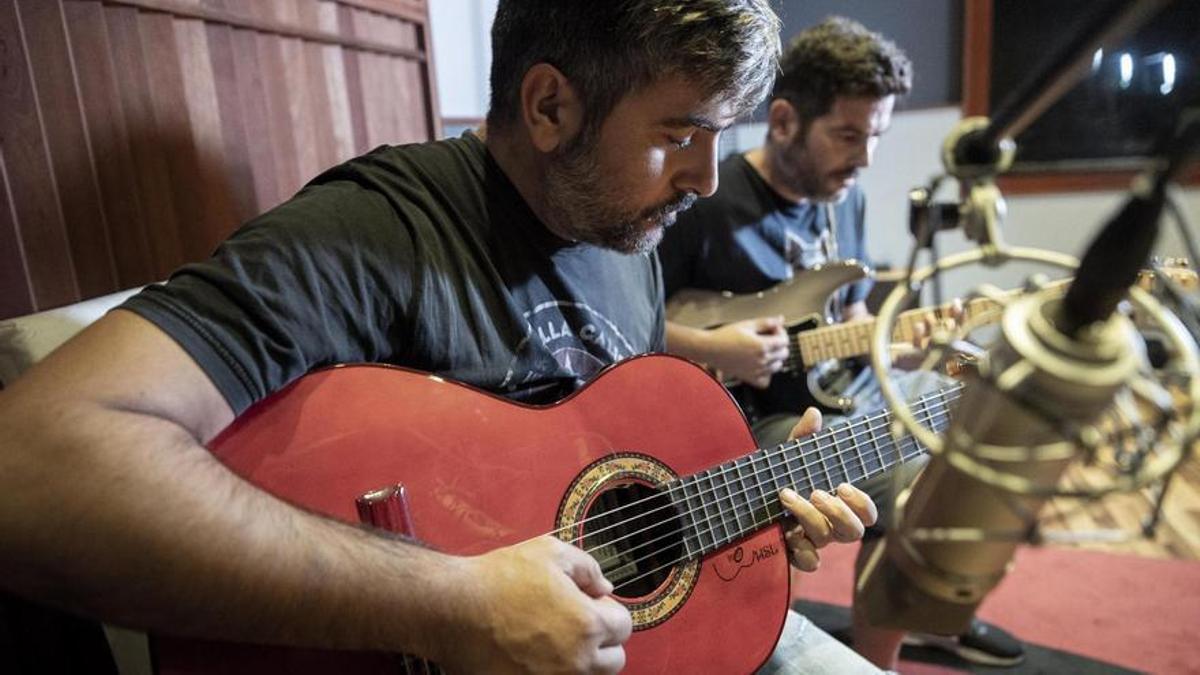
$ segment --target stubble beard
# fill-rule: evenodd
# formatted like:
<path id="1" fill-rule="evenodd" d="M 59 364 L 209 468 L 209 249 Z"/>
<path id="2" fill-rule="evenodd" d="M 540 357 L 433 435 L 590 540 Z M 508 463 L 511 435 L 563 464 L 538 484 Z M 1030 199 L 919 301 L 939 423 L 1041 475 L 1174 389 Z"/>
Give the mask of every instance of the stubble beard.
<path id="1" fill-rule="evenodd" d="M 661 241 L 665 227 L 674 222 L 674 216 L 667 215 L 685 210 L 695 202 L 696 195 L 688 193 L 679 194 L 669 201 L 647 209 L 635 211 L 623 207 L 624 191 L 612 178 L 601 171 L 596 144 L 581 138 L 551 159 L 545 178 L 544 197 L 547 217 L 551 219 L 558 234 L 572 240 L 584 242 L 624 253 L 646 253 L 652 251 Z"/>
<path id="2" fill-rule="evenodd" d="M 838 174 L 833 173 L 821 174 L 803 142 L 798 140 L 788 147 L 782 154 L 780 165 L 788 188 L 805 199 L 815 202 L 838 202 L 844 197 L 848 187 L 839 187 L 831 191 L 826 185 Z"/>

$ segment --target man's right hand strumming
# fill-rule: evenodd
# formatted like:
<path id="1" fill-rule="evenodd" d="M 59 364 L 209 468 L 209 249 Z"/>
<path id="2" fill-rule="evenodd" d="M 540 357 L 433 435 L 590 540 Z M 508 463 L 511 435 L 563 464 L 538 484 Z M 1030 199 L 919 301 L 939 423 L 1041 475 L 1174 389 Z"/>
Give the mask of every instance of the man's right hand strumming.
<path id="1" fill-rule="evenodd" d="M 704 362 L 720 372 L 726 378 L 731 378 L 760 389 L 767 387 L 772 376 L 782 368 L 789 352 L 789 340 L 782 316 L 746 320 L 730 324 L 706 332 L 704 350 L 708 355 Z"/>
<path id="2" fill-rule="evenodd" d="M 626 608 L 611 597 L 612 585 L 603 575 L 600 566 L 590 555 L 553 537 L 545 536 L 472 558 L 461 559 L 466 603 L 460 609 L 467 616 L 453 617 L 451 632 L 439 647 L 436 661 L 449 672 L 480 672 L 615 673 L 625 665 L 624 645 L 632 631 L 632 619 Z"/>

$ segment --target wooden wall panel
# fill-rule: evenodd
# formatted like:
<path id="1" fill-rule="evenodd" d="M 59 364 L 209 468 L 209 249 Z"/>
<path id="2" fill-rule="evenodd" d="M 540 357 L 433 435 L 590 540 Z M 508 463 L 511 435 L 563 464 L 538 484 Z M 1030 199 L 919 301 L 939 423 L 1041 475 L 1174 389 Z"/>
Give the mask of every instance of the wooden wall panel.
<path id="1" fill-rule="evenodd" d="M 19 239 L 8 186 L 8 179 L 4 172 L 4 157 L 0 154 L 0 288 L 12 288 L 14 293 L 0 296 L 0 315 L 21 315 L 31 312 L 34 306 L 34 301 L 25 277 L 26 271 L 22 245 Z"/>
<path id="2" fill-rule="evenodd" d="M 428 14 L 424 0 L 0 0 L 0 318 L 41 310 L 161 279 L 184 262 L 200 259 L 242 222 L 286 199 L 323 169 L 379 145 L 428 140 L 440 132 L 428 52 Z"/>
<path id="3" fill-rule="evenodd" d="M 69 3 L 63 8 L 72 54 L 105 54 L 107 58 L 86 58 L 76 61 L 81 108 L 87 112 L 84 121 L 102 202 L 101 206 L 108 231 L 118 285 L 125 279 L 154 278 L 156 272 L 150 252 L 136 179 L 136 172 L 114 64 L 108 30 L 95 27 L 106 27 L 102 6 L 92 3 Z"/>
<path id="4" fill-rule="evenodd" d="M 161 279 L 184 261 L 179 233 L 182 225 L 177 219 L 167 162 L 168 147 L 166 130 L 160 131 L 152 106 L 149 70 L 143 52 L 140 22 L 137 10 L 120 7 L 105 10 L 105 26 L 108 31 L 117 84 L 128 137 L 127 143 L 134 167 L 135 188 L 142 210 L 141 228 L 147 241 L 148 259 L 146 263 L 154 272 L 152 278 Z M 132 286 L 139 282 L 134 282 L 121 285 Z"/>
<path id="5" fill-rule="evenodd" d="M 0 250 L 0 264 L 16 266 L 24 270 L 22 287 L 2 290 L 4 295 L 29 295 L 33 308 L 67 303 L 80 296 L 70 260 L 70 245 L 62 218 L 56 185 L 27 53 L 19 13 L 13 0 L 0 4 L 0 40 L 4 40 L 2 56 L 7 61 L 0 70 L 3 75 L 2 102 L 0 106 L 0 155 L 3 159 L 7 192 L 20 250 Z"/>
<path id="6" fill-rule="evenodd" d="M 63 224 L 66 231 L 71 264 L 74 268 L 78 291 L 84 297 L 102 295 L 116 286 L 115 270 L 95 174 L 91 166 L 89 139 L 85 133 L 77 87 L 74 82 L 73 64 L 60 7 L 44 0 L 18 0 L 29 62 L 58 195 Z"/>

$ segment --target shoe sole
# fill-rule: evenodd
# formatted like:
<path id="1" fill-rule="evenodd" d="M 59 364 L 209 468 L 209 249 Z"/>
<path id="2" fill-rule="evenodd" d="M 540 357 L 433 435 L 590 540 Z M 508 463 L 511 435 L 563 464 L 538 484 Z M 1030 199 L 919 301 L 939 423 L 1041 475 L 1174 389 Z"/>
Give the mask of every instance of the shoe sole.
<path id="1" fill-rule="evenodd" d="M 960 644 L 952 637 L 940 638 L 933 636 L 923 636 L 919 637 L 910 635 L 903 638 L 903 644 L 918 647 L 929 647 L 943 650 L 954 654 L 966 661 L 980 665 L 999 667 L 1010 667 L 1020 664 L 1024 659 L 1024 655 L 1013 657 L 1006 657 L 998 656 L 970 647 L 966 647 Z"/>

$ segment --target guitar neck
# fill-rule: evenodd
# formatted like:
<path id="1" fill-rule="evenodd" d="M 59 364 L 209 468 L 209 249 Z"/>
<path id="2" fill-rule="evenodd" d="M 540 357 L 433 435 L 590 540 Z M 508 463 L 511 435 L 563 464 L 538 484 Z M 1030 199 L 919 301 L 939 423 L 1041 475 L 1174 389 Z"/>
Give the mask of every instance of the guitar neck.
<path id="1" fill-rule="evenodd" d="M 806 367 L 825 361 L 845 359 L 869 353 L 876 321 L 873 319 L 825 326 L 799 333 L 796 338 L 801 358 Z M 941 315 L 951 310 L 952 305 L 948 303 L 934 310 L 921 308 L 902 312 L 897 318 L 892 342 L 910 343 L 917 333 L 917 328 L 932 312 Z M 963 309 L 963 320 L 981 324 L 999 321 L 1004 306 L 999 302 L 990 298 L 981 297 L 970 300 Z M 1065 280 L 1050 285 L 1056 292 L 1065 290 Z M 1020 291 L 1010 291 L 1014 294 Z"/>
<path id="2" fill-rule="evenodd" d="M 844 359 L 869 353 L 876 321 L 873 319 L 825 326 L 802 332 L 797 335 L 797 343 L 803 363 L 809 367 L 823 361 Z M 896 327 L 893 333 L 893 342 L 910 342 L 914 337 L 917 325 L 923 321 L 930 311 L 921 309 L 902 312 L 896 322 Z"/>
<path id="3" fill-rule="evenodd" d="M 886 410 L 860 417 L 805 438 L 764 449 L 686 477 L 682 477 L 665 486 L 687 532 L 685 543 L 689 557 L 704 556 L 783 519 L 787 513 L 778 499 L 778 492 L 787 486 L 806 497 L 818 489 L 827 491 L 844 482 L 857 483 L 924 453 L 925 449 L 909 434 L 898 440 L 891 435 L 892 414 Z M 911 404 L 914 415 L 934 431 L 945 430 L 949 420 L 949 404 L 959 397 L 961 384 L 928 394 Z"/>

